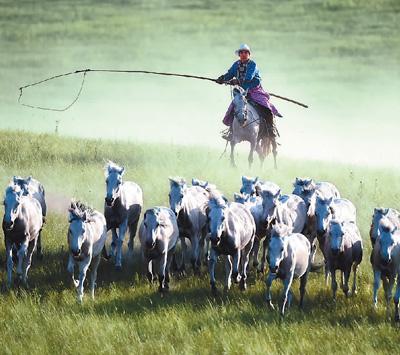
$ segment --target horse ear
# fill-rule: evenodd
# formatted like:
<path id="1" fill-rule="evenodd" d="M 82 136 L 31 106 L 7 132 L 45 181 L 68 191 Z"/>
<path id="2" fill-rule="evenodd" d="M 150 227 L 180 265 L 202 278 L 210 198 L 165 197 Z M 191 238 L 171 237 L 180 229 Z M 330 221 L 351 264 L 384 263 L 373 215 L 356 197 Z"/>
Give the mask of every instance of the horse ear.
<path id="1" fill-rule="evenodd" d="M 15 176 L 14 175 L 12 180 L 14 185 L 17 185 L 18 181 L 18 178 Z"/>
<path id="2" fill-rule="evenodd" d="M 278 198 L 279 197 L 281 193 L 281 189 L 278 189 L 278 190 L 274 196 L 274 198 Z"/>
<path id="3" fill-rule="evenodd" d="M 235 192 L 234 195 L 234 200 L 236 203 L 238 199 L 239 200 L 241 196 L 241 194 Z"/>
<path id="4" fill-rule="evenodd" d="M 125 167 L 122 167 L 120 171 L 120 175 L 123 176 L 125 172 Z"/>

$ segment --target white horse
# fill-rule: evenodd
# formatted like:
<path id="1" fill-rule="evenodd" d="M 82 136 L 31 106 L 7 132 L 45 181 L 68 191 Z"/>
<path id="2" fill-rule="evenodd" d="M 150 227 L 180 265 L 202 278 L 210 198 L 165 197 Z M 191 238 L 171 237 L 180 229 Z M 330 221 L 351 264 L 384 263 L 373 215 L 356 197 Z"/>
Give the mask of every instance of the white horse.
<path id="1" fill-rule="evenodd" d="M 16 271 L 18 277 L 24 285 L 27 285 L 27 277 L 29 269 L 31 265 L 32 255 L 36 248 L 38 239 L 43 223 L 42 210 L 38 201 L 29 195 L 25 195 L 20 186 L 12 182 L 6 189 L 4 202 L 5 210 L 2 225 L 5 239 L 5 243 L 7 262 L 7 286 L 11 287 L 12 282 L 13 260 L 13 247 L 17 250 L 18 263 Z"/>
<path id="2" fill-rule="evenodd" d="M 136 183 L 129 181 L 123 181 L 122 178 L 125 172 L 125 168 L 119 166 L 109 160 L 105 168 L 106 184 L 106 192 L 104 213 L 107 223 L 107 230 L 112 230 L 111 256 L 115 256 L 115 266 L 117 270 L 121 270 L 122 266 L 122 248 L 125 235 L 128 228 L 130 235 L 128 246 L 129 250 L 133 252 L 134 240 L 143 203 L 143 194 L 141 188 Z"/>
<path id="3" fill-rule="evenodd" d="M 248 158 L 249 167 L 252 167 L 254 151 L 258 153 L 261 163 L 263 163 L 271 148 L 274 156 L 274 163 L 276 168 L 277 145 L 275 138 L 271 138 L 267 135 L 260 136 L 261 122 L 264 118 L 261 117 L 254 106 L 246 100 L 246 91 L 239 86 L 235 86 L 233 90 L 234 119 L 232 125 L 232 139 L 230 140 L 231 152 L 230 157 L 232 166 L 236 166 L 234 155 L 235 145 L 245 140 L 250 143 L 250 150 Z"/>
<path id="4" fill-rule="evenodd" d="M 107 235 L 106 222 L 105 218 L 100 212 L 93 210 L 82 203 L 72 201 L 69 210 L 69 224 L 68 235 L 69 257 L 67 269 L 71 276 L 74 285 L 77 289 L 77 298 L 80 303 L 83 301 L 83 288 L 88 268 L 91 267 L 91 274 L 90 287 L 92 300 L 94 298 L 94 294 L 97 276 L 97 271 L 101 258 L 102 251 L 106 241 Z M 74 272 L 75 264 L 78 264 L 79 272 L 79 279 L 75 280 Z"/>
<path id="5" fill-rule="evenodd" d="M 158 275 L 159 281 L 159 291 L 162 293 L 168 290 L 170 278 L 169 273 L 171 261 L 179 235 L 179 231 L 175 215 L 171 209 L 164 207 L 154 207 L 146 211 L 142 222 L 139 229 L 139 237 L 141 244 L 142 254 L 144 265 L 144 269 L 147 270 L 147 277 L 151 283 L 153 280 L 153 262 L 158 260 L 159 266 L 159 271 Z"/>
<path id="6" fill-rule="evenodd" d="M 184 178 L 170 178 L 170 184 L 169 201 L 170 207 L 177 217 L 180 237 L 182 248 L 182 264 L 180 268 L 180 272 L 185 272 L 185 263 L 186 245 L 185 238 L 189 239 L 192 245 L 192 251 L 191 262 L 195 273 L 199 273 L 201 265 L 201 252 L 204 248 L 204 243 L 207 233 L 207 221 L 206 210 L 209 199 L 209 193 L 203 187 L 197 186 L 188 187 Z"/>
<path id="7" fill-rule="evenodd" d="M 39 181 L 35 179 L 30 176 L 26 178 L 23 178 L 19 176 L 14 176 L 13 181 L 15 185 L 19 185 L 24 192 L 24 195 L 29 195 L 37 200 L 40 204 L 42 209 L 43 223 L 45 223 L 47 212 L 47 205 L 45 199 L 45 191 L 43 185 Z M 36 250 L 37 250 L 36 255 L 38 259 L 42 259 L 43 256 L 42 251 L 41 234 L 41 230 L 39 233 Z"/>
<path id="8" fill-rule="evenodd" d="M 353 270 L 353 279 L 352 294 L 356 294 L 356 279 L 357 269 L 362 260 L 363 250 L 362 238 L 357 225 L 353 222 L 331 220 L 329 224 L 328 235 L 325 241 L 325 254 L 327 257 L 327 267 L 332 277 L 331 282 L 333 297 L 334 301 L 336 298 L 337 285 L 336 278 L 336 270 L 340 270 L 342 273 L 342 289 L 347 298 L 349 295 L 349 286 L 348 286 L 351 270 Z"/>
<path id="9" fill-rule="evenodd" d="M 253 217 L 248 209 L 244 206 L 235 202 L 229 203 L 219 194 L 215 194 L 210 200 L 208 204 L 208 216 L 210 232 L 211 248 L 209 264 L 209 269 L 211 290 L 214 294 L 217 292 L 215 275 L 215 271 L 218 255 L 226 255 L 225 270 L 225 290 L 228 291 L 231 286 L 231 277 L 235 283 L 240 283 L 240 288 L 244 291 L 247 287 L 247 267 L 251 250 L 252 250 L 256 228 Z"/>
<path id="10" fill-rule="evenodd" d="M 377 305 L 377 293 L 380 286 L 380 281 L 382 280 L 385 293 L 386 303 L 386 308 L 387 316 L 389 316 L 389 307 L 394 285 L 397 278 L 397 285 L 394 298 L 395 312 L 395 321 L 400 322 L 399 309 L 400 287 L 400 231 L 388 218 L 384 217 L 380 220 L 379 229 L 379 237 L 374 246 L 372 258 L 372 265 L 374 274 L 373 295 L 373 302 L 376 309 Z"/>
<path id="11" fill-rule="evenodd" d="M 286 304 L 290 305 L 292 297 L 292 293 L 290 289 L 294 278 L 300 278 L 300 307 L 302 307 L 306 288 L 307 278 L 311 263 L 311 247 L 310 243 L 306 237 L 299 233 L 293 233 L 288 226 L 281 224 L 276 224 L 273 228 L 269 245 L 269 273 L 266 279 L 266 300 L 269 307 L 274 309 L 271 299 L 271 294 L 270 289 L 273 281 L 277 278 L 282 279 L 284 285 L 283 296 L 283 302 L 281 308 L 281 315 L 283 316 L 285 312 Z"/>

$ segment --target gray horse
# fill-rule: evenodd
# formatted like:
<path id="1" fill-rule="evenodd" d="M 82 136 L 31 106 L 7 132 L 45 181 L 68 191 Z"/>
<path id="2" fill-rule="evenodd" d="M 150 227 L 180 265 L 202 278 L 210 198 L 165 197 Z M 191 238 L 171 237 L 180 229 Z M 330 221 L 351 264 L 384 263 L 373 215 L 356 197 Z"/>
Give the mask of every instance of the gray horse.
<path id="1" fill-rule="evenodd" d="M 299 233 L 293 233 L 289 227 L 283 224 L 276 224 L 273 228 L 269 245 L 269 273 L 266 279 L 266 300 L 269 307 L 273 309 L 274 307 L 271 300 L 271 294 L 270 289 L 273 281 L 277 278 L 281 279 L 284 285 L 283 296 L 283 301 L 281 309 L 281 315 L 284 316 L 286 304 L 290 305 L 292 297 L 292 293 L 290 289 L 294 278 L 300 278 L 300 307 L 302 307 L 306 288 L 307 278 L 311 263 L 311 247 L 310 243 L 306 237 Z"/>
<path id="2" fill-rule="evenodd" d="M 240 288 L 244 291 L 247 287 L 247 267 L 251 250 L 252 250 L 256 228 L 253 217 L 248 209 L 244 206 L 235 202 L 229 203 L 219 194 L 215 194 L 210 200 L 208 204 L 207 214 L 209 223 L 210 232 L 211 248 L 209 264 L 209 269 L 211 290 L 214 294 L 217 292 L 215 274 L 215 269 L 218 255 L 226 255 L 225 270 L 225 290 L 228 291 L 231 286 L 231 278 L 236 283 L 240 283 Z"/>
<path id="3" fill-rule="evenodd" d="M 253 247 L 251 254 L 253 261 L 253 266 L 257 269 L 259 264 L 258 257 L 259 249 L 261 241 L 265 238 L 265 222 L 263 218 L 263 213 L 262 198 L 259 196 L 251 196 L 246 194 L 240 193 L 234 193 L 234 202 L 242 204 L 249 209 L 254 219 L 256 227 L 256 232 Z"/>
<path id="4" fill-rule="evenodd" d="M 331 282 L 333 298 L 335 301 L 336 297 L 337 286 L 336 277 L 336 270 L 340 270 L 342 273 L 342 289 L 347 298 L 349 295 L 349 286 L 348 286 L 351 270 L 353 270 L 353 279 L 352 294 L 356 294 L 356 278 L 358 265 L 361 263 L 363 254 L 363 248 L 361 235 L 357 226 L 354 222 L 331 220 L 329 224 L 328 235 L 325 241 L 325 254 L 327 258 L 327 266 L 331 275 Z"/>
<path id="5" fill-rule="evenodd" d="M 69 210 L 69 224 L 68 235 L 69 259 L 67 269 L 71 276 L 73 283 L 77 290 L 77 298 L 79 303 L 82 303 L 83 297 L 83 289 L 84 283 L 88 269 L 91 268 L 91 274 L 90 287 L 92 300 L 94 296 L 97 275 L 97 271 L 101 258 L 102 251 L 104 247 L 107 237 L 106 221 L 104 216 L 99 212 L 92 209 L 78 201 L 72 201 Z M 79 279 L 75 280 L 74 271 L 75 264 L 78 264 L 79 272 Z"/>
<path id="6" fill-rule="evenodd" d="M 397 285 L 394 299 L 395 309 L 395 321 L 400 322 L 399 309 L 400 287 L 400 231 L 387 217 L 383 217 L 379 224 L 379 233 L 380 235 L 374 246 L 372 260 L 372 265 L 374 274 L 373 295 L 373 302 L 376 309 L 377 305 L 377 293 L 380 286 L 380 281 L 382 280 L 385 293 L 386 303 L 386 308 L 387 316 L 389 316 L 390 309 L 389 311 L 390 302 L 395 281 L 397 280 Z"/>
<path id="7" fill-rule="evenodd" d="M 134 240 L 143 203 L 143 194 L 141 188 L 136 183 L 129 181 L 123 181 L 122 178 L 125 172 L 125 168 L 109 161 L 105 167 L 106 185 L 106 193 L 104 211 L 107 224 L 107 230 L 112 230 L 111 256 L 115 256 L 115 265 L 117 270 L 122 269 L 122 247 L 125 235 L 128 228 L 130 236 L 128 246 L 129 249 L 132 253 L 134 245 Z"/>
<path id="8" fill-rule="evenodd" d="M 24 195 L 29 195 L 37 200 L 40 204 L 42 209 L 43 223 L 45 223 L 47 212 L 47 205 L 45 199 L 45 191 L 43 185 L 39 181 L 35 179 L 30 176 L 26 178 L 23 178 L 19 176 L 14 176 L 13 181 L 15 185 L 19 185 L 24 192 Z M 36 251 L 37 249 L 36 255 L 38 259 L 42 259 L 43 256 L 42 251 L 41 234 L 41 230 L 38 237 L 38 238 Z"/>
<path id="9" fill-rule="evenodd" d="M 232 138 L 230 142 L 231 150 L 230 158 L 232 166 L 236 166 L 234 155 L 235 145 L 245 140 L 250 143 L 250 150 L 248 158 L 249 167 L 252 167 L 254 151 L 258 153 L 262 165 L 271 148 L 274 156 L 274 163 L 276 169 L 277 144 L 274 138 L 271 138 L 266 135 L 260 136 L 260 123 L 262 119 L 253 105 L 246 100 L 246 91 L 239 86 L 235 86 L 233 90 L 234 119 L 232 125 Z"/>
<path id="10" fill-rule="evenodd" d="M 389 219 L 396 227 L 400 229 L 400 214 L 397 210 L 390 208 L 385 208 L 379 207 L 381 208 L 375 208 L 374 211 L 372 218 L 372 221 L 370 229 L 370 239 L 372 247 L 374 247 L 375 243 L 379 236 L 379 226 L 381 219 L 385 217 Z"/>
<path id="11" fill-rule="evenodd" d="M 260 189 L 259 193 L 262 198 L 263 212 L 263 219 L 265 223 L 266 237 L 267 237 L 264 241 L 264 249 L 265 251 L 268 244 L 272 228 L 275 223 L 282 223 L 289 227 L 291 233 L 301 233 L 305 226 L 307 215 L 305 203 L 299 196 L 291 194 L 287 195 L 281 195 L 280 189 L 276 189 L 276 186 L 270 186 L 263 184 Z M 261 263 L 261 271 L 264 271 L 266 257 L 264 251 Z"/>
<path id="12" fill-rule="evenodd" d="M 164 207 L 154 207 L 146 211 L 142 222 L 139 229 L 139 238 L 141 243 L 142 255 L 144 264 L 144 268 L 147 272 L 147 277 L 151 283 L 153 280 L 153 263 L 158 260 L 159 266 L 159 271 L 158 275 L 159 281 L 159 291 L 162 293 L 169 289 L 169 283 L 170 279 L 169 274 L 170 266 L 172 258 L 179 235 L 179 231 L 175 215 L 171 209 Z"/>
<path id="13" fill-rule="evenodd" d="M 177 217 L 179 229 L 179 233 L 182 249 L 182 263 L 179 269 L 183 274 L 185 271 L 185 265 L 186 243 L 185 238 L 189 239 L 192 245 L 192 251 L 191 262 L 195 273 L 199 273 L 201 265 L 201 252 L 204 248 L 204 243 L 207 233 L 207 221 L 206 210 L 209 199 L 209 193 L 203 188 L 199 186 L 194 186 L 188 187 L 184 178 L 177 178 L 170 178 L 170 186 L 169 199 L 170 207 Z"/>
<path id="14" fill-rule="evenodd" d="M 296 177 L 295 181 L 293 185 L 294 188 L 292 193 L 301 197 L 306 204 L 307 212 L 307 220 L 303 234 L 307 236 L 309 239 L 313 249 L 312 256 L 312 261 L 314 261 L 316 250 L 315 240 L 317 236 L 317 225 L 315 213 L 317 193 L 322 198 L 326 200 L 332 198 L 340 198 L 340 194 L 336 186 L 331 183 L 322 181 L 318 182 L 308 177 L 304 178 Z"/>
<path id="15" fill-rule="evenodd" d="M 5 239 L 5 243 L 7 262 L 7 286 L 11 287 L 12 282 L 13 260 L 13 247 L 17 250 L 18 263 L 16 271 L 19 279 L 25 285 L 27 285 L 27 275 L 31 265 L 32 255 L 36 248 L 38 237 L 43 225 L 42 209 L 38 201 L 29 195 L 25 195 L 23 190 L 12 182 L 6 189 L 4 202 L 5 210 L 2 225 Z"/>

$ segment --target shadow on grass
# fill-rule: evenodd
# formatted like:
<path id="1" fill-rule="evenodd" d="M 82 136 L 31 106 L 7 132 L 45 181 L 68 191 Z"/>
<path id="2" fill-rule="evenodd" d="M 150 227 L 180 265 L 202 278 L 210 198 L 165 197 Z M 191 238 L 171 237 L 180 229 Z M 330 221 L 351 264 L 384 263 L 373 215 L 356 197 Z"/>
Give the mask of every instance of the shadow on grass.
<path id="1" fill-rule="evenodd" d="M 298 310 L 298 282 L 294 283 L 292 290 L 294 294 L 292 305 L 288 310 L 283 320 L 279 314 L 278 302 L 280 306 L 282 287 L 279 281 L 273 288 L 272 296 L 276 309 L 271 311 L 266 305 L 265 298 L 264 276 L 250 271 L 248 291 L 240 292 L 234 283 L 228 294 L 223 292 L 221 280 L 224 272 L 223 265 L 218 265 L 217 271 L 219 291 L 217 296 L 211 296 L 207 272 L 203 266 L 202 276 L 194 276 L 191 271 L 188 276 L 182 279 L 172 276 L 170 292 L 163 297 L 158 292 L 158 281 L 151 285 L 144 277 L 140 276 L 140 256 L 136 253 L 132 256 L 126 257 L 122 271 L 116 271 L 111 261 L 102 260 L 99 267 L 95 302 L 90 301 L 86 292 L 88 307 L 74 308 L 80 313 L 93 312 L 98 315 L 134 315 L 157 314 L 169 308 L 183 309 L 195 313 L 215 308 L 215 312 L 219 312 L 223 308 L 227 310 L 220 317 L 227 321 L 248 326 L 264 324 L 294 324 L 304 322 L 311 322 L 334 327 L 338 325 L 347 328 L 354 328 L 361 324 L 377 325 L 385 322 L 384 309 L 382 302 L 378 312 L 373 309 L 370 294 L 364 290 L 354 297 L 346 298 L 339 292 L 337 302 L 333 302 L 330 289 L 325 288 L 321 276 L 316 275 L 309 285 L 303 310 Z M 29 291 L 41 297 L 71 289 L 71 295 L 75 295 L 69 275 L 66 270 L 68 255 L 65 250 L 61 249 L 59 251 L 45 254 L 42 261 L 35 260 L 29 275 Z M 1 279 L 4 285 L 6 275 Z M 85 292 L 89 291 L 86 283 Z"/>

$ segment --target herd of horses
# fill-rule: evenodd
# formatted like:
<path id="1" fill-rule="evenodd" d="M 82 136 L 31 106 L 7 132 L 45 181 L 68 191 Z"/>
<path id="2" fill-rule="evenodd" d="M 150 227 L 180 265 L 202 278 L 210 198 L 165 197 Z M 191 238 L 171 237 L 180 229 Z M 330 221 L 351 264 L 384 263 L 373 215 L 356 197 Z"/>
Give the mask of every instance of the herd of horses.
<path id="1" fill-rule="evenodd" d="M 234 194 L 234 201 L 230 203 L 214 184 L 194 178 L 190 187 L 183 178 L 170 178 L 169 207 L 156 206 L 145 211 L 139 229 L 143 270 L 150 282 L 158 279 L 161 294 L 168 291 L 171 270 L 185 273 L 188 254 L 195 274 L 199 273 L 203 262 L 207 262 L 212 293 L 217 293 L 215 270 L 219 256 L 225 256 L 225 269 L 224 288 L 227 293 L 233 281 L 244 291 L 247 287 L 247 276 L 251 267 L 263 273 L 268 265 L 269 270 L 266 280 L 266 302 L 273 309 L 270 290 L 273 280 L 281 279 L 284 285 L 283 298 L 280 311 L 283 316 L 292 299 L 291 285 L 294 279 L 300 278 L 300 306 L 302 306 L 309 272 L 316 265 L 314 260 L 318 244 L 324 258 L 325 282 L 331 277 L 332 297 L 336 299 L 337 286 L 336 271 L 341 272 L 341 287 L 346 297 L 356 293 L 357 269 L 363 258 L 363 243 L 356 221 L 356 209 L 352 202 L 340 196 L 338 189 L 330 182 L 317 182 L 310 178 L 296 178 L 292 194 L 282 194 L 280 187 L 272 182 L 243 176 L 240 192 Z M 123 260 L 123 246 L 125 234 L 129 231 L 128 250 L 133 251 L 134 241 L 143 207 L 143 194 L 139 184 L 123 180 L 124 168 L 110 161 L 105 166 L 106 184 L 106 194 L 103 214 L 78 201 L 71 201 L 69 212 L 68 242 L 69 256 L 67 269 L 77 290 L 78 301 L 82 302 L 86 275 L 90 267 L 90 293 L 94 297 L 98 266 L 102 257 L 114 259 L 116 269 L 121 269 Z M 5 192 L 4 206 L 3 229 L 5 240 L 7 271 L 7 286 L 11 287 L 13 283 L 13 268 L 16 261 L 17 280 L 26 285 L 33 252 L 37 251 L 38 257 L 42 257 L 41 234 L 47 211 L 44 187 L 34 178 L 13 177 Z M 374 208 L 370 232 L 372 251 L 370 259 L 374 275 L 373 302 L 377 307 L 377 292 L 382 280 L 384 288 L 388 312 L 394 285 L 397 279 L 397 286 L 394 298 L 395 320 L 399 322 L 400 271 L 400 213 L 390 208 Z M 110 229 L 112 234 L 111 247 L 106 247 L 107 233 Z M 351 270 L 354 274 L 350 293 L 349 284 Z M 79 271 L 77 280 L 74 270 L 77 266 Z M 262 250 L 261 261 L 258 254 L 261 246 Z M 181 248 L 176 248 L 179 240 Z M 187 240 L 191 243 L 188 249 Z"/>

